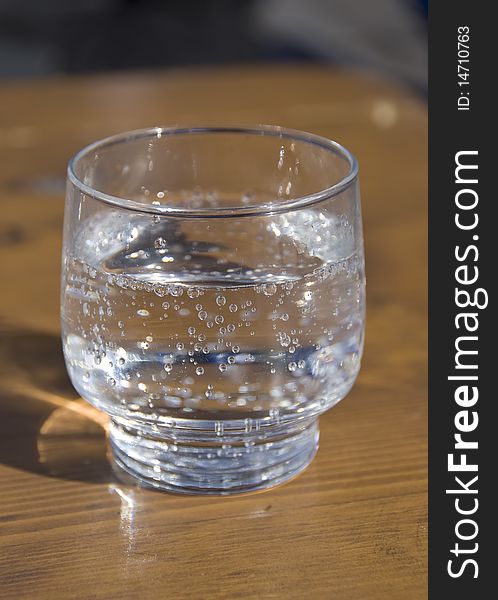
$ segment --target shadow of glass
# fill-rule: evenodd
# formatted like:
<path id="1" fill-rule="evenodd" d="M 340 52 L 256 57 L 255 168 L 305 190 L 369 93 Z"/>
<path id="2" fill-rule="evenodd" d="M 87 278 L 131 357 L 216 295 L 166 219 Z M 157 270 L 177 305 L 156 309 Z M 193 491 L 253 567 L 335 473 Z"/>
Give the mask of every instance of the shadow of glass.
<path id="1" fill-rule="evenodd" d="M 111 482 L 116 480 L 107 456 L 106 433 L 106 417 L 78 396 L 71 384 L 66 371 L 60 337 L 46 333 L 0 326 L 0 462 L 12 468 L 58 478 L 94 483 Z"/>

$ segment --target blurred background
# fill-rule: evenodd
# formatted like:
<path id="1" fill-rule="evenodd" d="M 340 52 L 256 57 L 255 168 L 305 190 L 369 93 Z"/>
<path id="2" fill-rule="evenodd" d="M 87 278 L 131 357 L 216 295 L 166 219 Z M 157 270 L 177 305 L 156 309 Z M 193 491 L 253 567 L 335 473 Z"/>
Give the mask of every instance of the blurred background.
<path id="1" fill-rule="evenodd" d="M 426 28 L 427 0 L 240 0 L 0 0 L 0 80 L 38 78 L 55 75 L 188 66 L 272 62 L 319 62 L 370 71 L 406 85 L 423 95 L 427 86 L 426 56 L 427 52 Z"/>

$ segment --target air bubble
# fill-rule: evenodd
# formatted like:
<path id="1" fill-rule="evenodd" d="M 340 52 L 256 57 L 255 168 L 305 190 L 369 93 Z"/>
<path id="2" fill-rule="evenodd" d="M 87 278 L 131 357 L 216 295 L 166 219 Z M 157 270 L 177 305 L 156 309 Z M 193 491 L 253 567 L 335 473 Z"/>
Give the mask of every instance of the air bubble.
<path id="1" fill-rule="evenodd" d="M 198 316 L 198 318 L 202 321 L 206 319 L 207 317 L 207 312 L 202 310 L 203 311 L 199 311 Z"/>
<path id="2" fill-rule="evenodd" d="M 223 363 L 221 363 L 218 368 L 219 368 L 219 371 L 223 373 L 227 370 L 227 365 Z"/>
<path id="3" fill-rule="evenodd" d="M 226 299 L 225 297 L 220 295 L 216 299 L 216 304 L 221 307 L 225 305 L 226 303 Z"/>
<path id="4" fill-rule="evenodd" d="M 224 322 L 224 317 L 221 315 L 216 315 L 215 320 L 216 323 L 220 325 Z"/>
<path id="5" fill-rule="evenodd" d="M 281 346 L 286 347 L 288 347 L 291 341 L 290 337 L 284 332 L 279 332 L 277 336 Z"/>
<path id="6" fill-rule="evenodd" d="M 279 420 L 280 412 L 278 408 L 271 408 L 269 411 L 269 416 L 270 418 L 275 420 Z"/>
<path id="7" fill-rule="evenodd" d="M 229 311 L 233 313 L 237 311 L 238 309 L 238 308 L 236 304 L 230 304 L 229 307 Z"/>
<path id="8" fill-rule="evenodd" d="M 290 362 L 288 365 L 288 369 L 290 372 L 294 372 L 297 368 L 297 364 L 294 362 Z"/>
<path id="9" fill-rule="evenodd" d="M 277 286 L 274 284 L 265 284 L 262 286 L 262 290 L 265 295 L 270 296 L 275 294 L 277 290 Z"/>
<path id="10" fill-rule="evenodd" d="M 183 287 L 178 285 L 170 285 L 169 288 L 169 292 L 172 296 L 177 297 L 181 296 L 183 293 Z"/>
<path id="11" fill-rule="evenodd" d="M 197 298 L 199 295 L 199 290 L 196 288 L 188 288 L 187 293 L 188 297 L 192 299 Z"/>
<path id="12" fill-rule="evenodd" d="M 196 374 L 199 375 L 199 376 L 204 374 L 204 368 L 199 366 L 199 367 L 196 368 Z"/>
<path id="13" fill-rule="evenodd" d="M 163 237 L 159 237 L 154 240 L 154 247 L 157 249 L 163 249 L 167 247 L 167 243 L 165 239 Z"/>
<path id="14" fill-rule="evenodd" d="M 137 311 L 137 315 L 139 316 L 146 317 L 150 316 L 150 314 L 148 310 L 144 309 L 140 309 Z"/>

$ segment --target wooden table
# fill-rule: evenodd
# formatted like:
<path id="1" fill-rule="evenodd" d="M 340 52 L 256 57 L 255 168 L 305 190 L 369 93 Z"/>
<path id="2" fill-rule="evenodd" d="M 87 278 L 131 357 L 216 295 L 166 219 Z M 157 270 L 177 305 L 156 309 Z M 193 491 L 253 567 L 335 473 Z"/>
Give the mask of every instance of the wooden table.
<path id="1" fill-rule="evenodd" d="M 10 85 L 0 88 L 0 597 L 4 599 L 170 599 L 298 598 L 407 600 L 426 597 L 426 144 L 426 106 L 403 90 L 354 74 L 343 74 L 321 67 L 280 67 L 131 74 Z M 348 398 L 321 418 L 321 449 L 311 466 L 295 480 L 272 491 L 233 498 L 181 497 L 120 484 L 109 467 L 101 416 L 79 399 L 68 381 L 60 348 L 58 306 L 60 249 L 65 169 L 68 158 L 82 145 L 114 132 L 159 124 L 249 123 L 267 122 L 312 131 L 341 141 L 360 158 L 367 255 L 368 301 L 367 341 L 361 376 Z"/>

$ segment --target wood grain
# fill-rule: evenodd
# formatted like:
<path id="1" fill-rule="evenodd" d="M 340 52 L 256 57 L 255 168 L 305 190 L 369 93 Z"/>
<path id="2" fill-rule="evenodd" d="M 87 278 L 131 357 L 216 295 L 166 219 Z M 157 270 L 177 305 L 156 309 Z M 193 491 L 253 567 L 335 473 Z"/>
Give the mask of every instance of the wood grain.
<path id="1" fill-rule="evenodd" d="M 404 91 L 366 77 L 318 67 L 254 68 L 115 75 L 1 86 L 0 92 L 0 599 L 157 599 L 312 598 L 337 599 L 418 599 L 426 597 L 426 149 L 426 113 L 424 105 Z M 60 349 L 58 308 L 60 247 L 65 169 L 68 158 L 85 143 L 122 130 L 154 125 L 268 122 L 312 131 L 341 141 L 359 157 L 367 254 L 368 301 L 367 340 L 361 376 L 348 398 L 321 418 L 321 449 L 311 466 L 300 477 L 272 491 L 233 498 L 183 497 L 143 490 L 117 480 L 109 464 L 101 416 L 77 397 L 67 378 Z"/>

